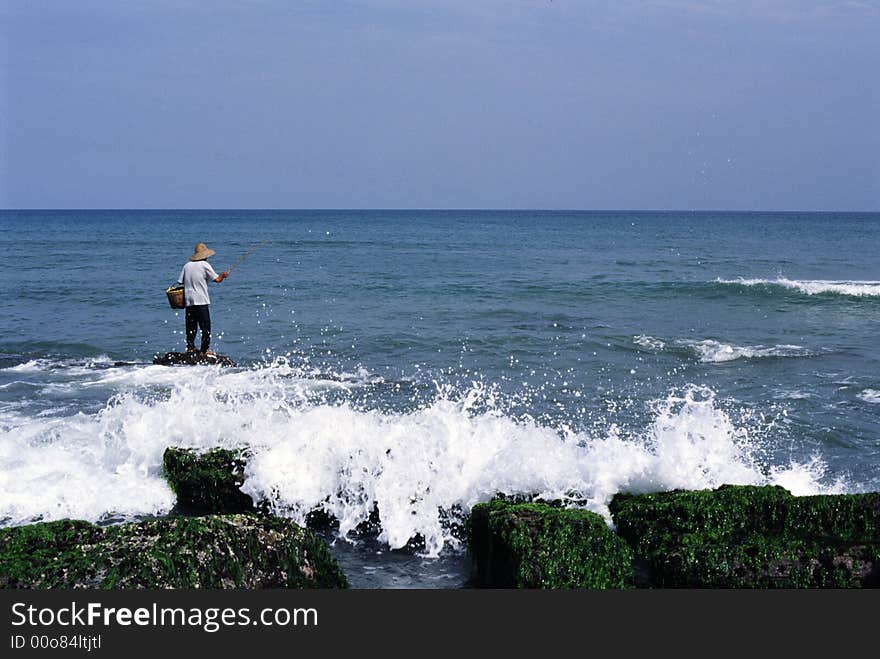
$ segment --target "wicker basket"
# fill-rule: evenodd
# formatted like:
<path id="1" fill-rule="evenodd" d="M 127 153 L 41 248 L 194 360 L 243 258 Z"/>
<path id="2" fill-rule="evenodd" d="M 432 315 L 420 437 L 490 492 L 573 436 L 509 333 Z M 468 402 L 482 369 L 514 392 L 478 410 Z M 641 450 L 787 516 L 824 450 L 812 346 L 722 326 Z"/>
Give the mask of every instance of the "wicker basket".
<path id="1" fill-rule="evenodd" d="M 184 287 L 181 285 L 174 285 L 166 289 L 166 292 L 171 308 L 180 309 L 185 308 L 185 300 Z"/>

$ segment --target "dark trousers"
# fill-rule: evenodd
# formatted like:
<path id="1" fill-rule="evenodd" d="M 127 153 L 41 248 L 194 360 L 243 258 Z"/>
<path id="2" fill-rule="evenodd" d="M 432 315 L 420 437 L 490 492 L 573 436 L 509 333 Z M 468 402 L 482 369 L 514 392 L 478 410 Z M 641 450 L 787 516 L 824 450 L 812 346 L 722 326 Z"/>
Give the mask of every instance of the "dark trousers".
<path id="1" fill-rule="evenodd" d="M 195 305 L 186 307 L 185 315 L 186 331 L 186 340 L 187 350 L 195 350 L 195 340 L 197 329 L 201 329 L 201 351 L 205 352 L 210 348 L 211 332 L 210 305 Z"/>

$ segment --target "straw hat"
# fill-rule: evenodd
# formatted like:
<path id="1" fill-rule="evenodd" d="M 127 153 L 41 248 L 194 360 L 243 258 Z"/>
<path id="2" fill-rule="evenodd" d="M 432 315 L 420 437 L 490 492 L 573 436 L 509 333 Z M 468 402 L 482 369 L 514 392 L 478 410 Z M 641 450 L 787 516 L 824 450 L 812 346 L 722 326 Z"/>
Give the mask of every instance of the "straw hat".
<path id="1" fill-rule="evenodd" d="M 205 243 L 199 243 L 195 244 L 194 252 L 189 261 L 196 261 L 205 260 L 216 253 L 215 251 L 208 248 Z"/>

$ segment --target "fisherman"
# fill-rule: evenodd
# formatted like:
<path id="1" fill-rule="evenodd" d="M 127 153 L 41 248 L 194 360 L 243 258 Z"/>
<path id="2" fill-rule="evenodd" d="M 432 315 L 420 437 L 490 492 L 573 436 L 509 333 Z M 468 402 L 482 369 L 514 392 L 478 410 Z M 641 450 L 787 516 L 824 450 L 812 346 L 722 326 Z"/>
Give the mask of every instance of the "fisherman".
<path id="1" fill-rule="evenodd" d="M 184 285 L 185 307 L 186 348 L 188 353 L 195 352 L 195 339 L 197 330 L 201 329 L 201 356 L 212 357 L 217 356 L 210 349 L 211 334 L 210 301 L 208 290 L 208 281 L 212 280 L 218 284 L 228 277 L 228 271 L 217 274 L 207 260 L 211 256 L 217 253 L 200 242 L 195 245 L 194 252 L 182 270 L 177 282 Z"/>

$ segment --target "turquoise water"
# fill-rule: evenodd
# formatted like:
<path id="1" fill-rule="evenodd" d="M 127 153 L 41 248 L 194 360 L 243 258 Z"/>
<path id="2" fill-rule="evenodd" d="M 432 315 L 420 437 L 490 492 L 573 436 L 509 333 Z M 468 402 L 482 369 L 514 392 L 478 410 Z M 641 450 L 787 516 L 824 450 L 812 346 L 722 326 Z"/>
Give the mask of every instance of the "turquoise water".
<path id="1" fill-rule="evenodd" d="M 460 548 L 441 520 L 502 488 L 556 495 L 575 492 L 601 514 L 613 492 L 715 486 L 724 482 L 782 483 L 797 494 L 880 488 L 880 351 L 876 339 L 880 317 L 880 214 L 389 211 L 3 211 L 0 216 L 0 451 L 1 519 L 7 524 L 67 516 L 111 520 L 165 513 L 173 501 L 160 475 L 163 446 L 254 445 L 257 455 L 244 488 L 272 499 L 279 513 L 297 517 L 321 505 L 353 528 L 378 503 L 384 526 L 377 547 L 400 548 L 415 534 L 427 538 L 425 555 L 456 556 Z M 214 269 L 226 269 L 253 244 L 270 240 L 211 291 L 215 349 L 240 363 L 236 370 L 151 366 L 152 355 L 183 347 L 183 315 L 169 308 L 164 293 L 199 240 L 216 250 Z"/>

